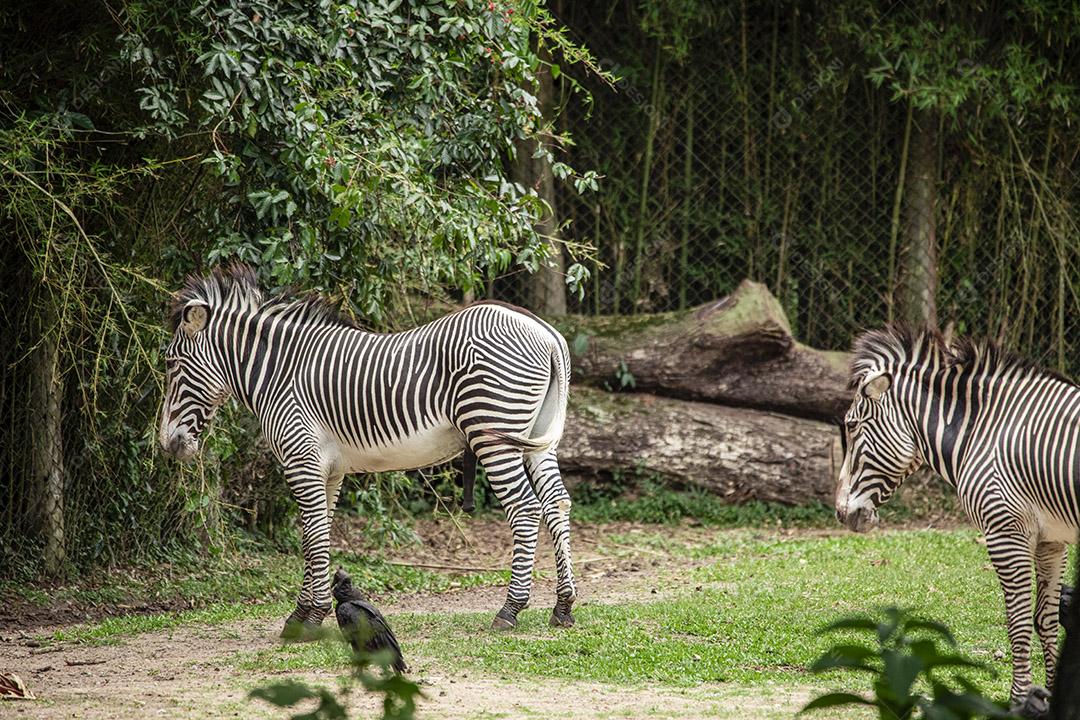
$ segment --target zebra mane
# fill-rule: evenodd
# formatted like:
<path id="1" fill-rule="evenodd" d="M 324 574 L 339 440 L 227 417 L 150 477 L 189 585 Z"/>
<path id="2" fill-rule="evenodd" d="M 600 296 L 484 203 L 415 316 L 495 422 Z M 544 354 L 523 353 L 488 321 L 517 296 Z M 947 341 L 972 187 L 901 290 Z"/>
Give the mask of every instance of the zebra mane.
<path id="1" fill-rule="evenodd" d="M 942 367 L 963 367 L 969 372 L 988 376 L 1007 371 L 1035 374 L 1074 384 L 1072 380 L 1057 372 L 1043 368 L 1036 362 L 1001 346 L 994 341 L 961 336 L 948 341 L 936 330 L 914 328 L 901 324 L 891 324 L 882 329 L 866 331 L 856 338 L 853 346 L 850 379 L 851 389 L 856 389 L 869 372 L 884 369 L 896 370 L 935 361 Z"/>
<path id="2" fill-rule="evenodd" d="M 329 299 L 313 291 L 287 290 L 268 298 L 259 287 L 255 271 L 248 264 L 236 261 L 224 266 L 215 267 L 208 275 L 190 275 L 183 289 L 174 294 L 170 303 L 168 319 L 170 330 L 174 332 L 179 325 L 183 308 L 192 300 L 199 300 L 208 304 L 212 309 L 225 307 L 233 310 L 280 314 L 290 314 L 311 325 L 357 327 L 355 322 L 342 314 L 337 306 Z"/>

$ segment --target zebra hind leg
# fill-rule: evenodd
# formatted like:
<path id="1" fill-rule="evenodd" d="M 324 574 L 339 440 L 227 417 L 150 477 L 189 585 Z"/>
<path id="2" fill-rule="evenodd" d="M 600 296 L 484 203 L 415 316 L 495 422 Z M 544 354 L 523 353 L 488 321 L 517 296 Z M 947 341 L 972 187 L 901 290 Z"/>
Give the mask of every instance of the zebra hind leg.
<path id="1" fill-rule="evenodd" d="M 492 490 L 502 505 L 513 535 L 513 553 L 511 567 L 511 579 L 505 604 L 498 612 L 492 623 L 492 630 L 504 630 L 514 628 L 518 623 L 517 616 L 528 604 L 530 596 L 540 515 L 540 504 L 526 474 L 521 450 L 503 445 L 489 445 L 476 447 L 477 458 L 485 470 Z"/>
<path id="2" fill-rule="evenodd" d="M 1046 688 L 1053 690 L 1058 652 L 1059 620 L 1059 606 L 1061 581 L 1067 557 L 1067 546 L 1063 543 L 1039 543 L 1035 550 L 1037 587 L 1035 617 L 1035 626 L 1040 638 L 1044 654 L 1046 673 Z"/>
<path id="3" fill-rule="evenodd" d="M 549 623 L 557 627 L 572 627 L 575 622 L 572 612 L 572 607 L 576 599 L 576 589 L 573 572 L 570 542 L 570 527 L 569 518 L 571 501 L 562 479 L 555 453 L 551 451 L 526 457 L 526 467 L 541 504 L 543 520 L 552 538 L 556 562 L 557 576 L 556 601 Z"/>
<path id="4" fill-rule="evenodd" d="M 1031 689 L 1032 676 L 1030 659 L 1031 655 L 1032 623 L 1031 590 L 1033 551 L 1032 542 L 1025 534 L 1011 532 L 1007 534 L 986 533 L 988 554 L 999 578 L 1005 601 L 1006 617 L 1012 655 L 1012 682 L 1010 692 L 1010 701 L 1015 711 L 1022 711 Z"/>

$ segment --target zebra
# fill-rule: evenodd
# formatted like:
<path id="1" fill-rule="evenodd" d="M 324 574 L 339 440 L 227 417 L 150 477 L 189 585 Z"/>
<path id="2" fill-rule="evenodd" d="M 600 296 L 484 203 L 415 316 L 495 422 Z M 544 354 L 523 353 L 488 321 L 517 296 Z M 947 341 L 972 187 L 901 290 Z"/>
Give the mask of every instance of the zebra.
<path id="1" fill-rule="evenodd" d="M 861 334 L 854 343 L 850 378 L 855 397 L 845 416 L 842 431 L 844 456 L 835 491 L 836 518 L 858 533 L 878 523 L 877 510 L 912 472 L 926 464 L 955 488 L 967 516 L 984 533 L 988 553 L 1003 590 L 1012 656 L 1011 702 L 1020 710 L 1044 690 L 1032 687 L 1031 656 L 1032 615 L 1031 582 L 1033 560 L 1037 578 L 1034 622 L 1044 651 L 1047 688 L 1053 687 L 1058 648 L 1059 596 L 1068 543 L 1076 541 L 1080 517 L 1080 386 L 988 342 L 961 338 L 948 343 L 936 332 L 894 326 Z"/>
<path id="2" fill-rule="evenodd" d="M 198 452 L 200 436 L 223 403 L 231 397 L 253 412 L 300 508 L 304 570 L 302 587 L 282 637 L 311 638 L 330 609 L 329 533 L 344 474 L 413 469 L 444 463 L 466 452 L 485 470 L 492 490 L 504 509 L 513 537 L 511 576 L 505 602 L 492 623 L 493 629 L 512 629 L 529 601 L 536 544 L 542 517 L 554 543 L 557 577 L 556 600 L 550 621 L 555 626 L 571 627 L 576 591 L 570 549 L 570 497 L 562 480 L 556 454 L 566 419 L 570 365 L 568 346 L 560 333 L 528 311 L 498 302 L 479 302 L 407 332 L 381 334 L 361 330 L 317 294 L 264 296 L 249 265 L 236 264 L 204 276 L 191 276 L 184 288 L 173 296 L 169 316 L 173 335 L 165 353 L 166 388 L 158 439 L 165 453 L 187 460 Z"/>

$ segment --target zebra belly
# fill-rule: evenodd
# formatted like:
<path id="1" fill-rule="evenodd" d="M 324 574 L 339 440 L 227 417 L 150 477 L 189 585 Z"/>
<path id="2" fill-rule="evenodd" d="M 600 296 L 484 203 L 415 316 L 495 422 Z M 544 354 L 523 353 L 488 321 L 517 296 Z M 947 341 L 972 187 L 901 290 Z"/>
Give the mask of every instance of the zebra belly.
<path id="1" fill-rule="evenodd" d="M 1075 543 L 1077 539 L 1078 527 L 1073 523 L 1067 522 L 1044 511 L 1036 511 L 1036 519 L 1038 527 L 1038 534 L 1037 541 L 1042 542 L 1067 543 Z"/>
<path id="2" fill-rule="evenodd" d="M 448 461 L 463 452 L 465 445 L 464 438 L 457 428 L 448 424 L 419 429 L 399 441 L 384 446 L 358 447 L 336 442 L 342 470 L 346 473 L 361 472 L 376 472 L 422 468 Z"/>

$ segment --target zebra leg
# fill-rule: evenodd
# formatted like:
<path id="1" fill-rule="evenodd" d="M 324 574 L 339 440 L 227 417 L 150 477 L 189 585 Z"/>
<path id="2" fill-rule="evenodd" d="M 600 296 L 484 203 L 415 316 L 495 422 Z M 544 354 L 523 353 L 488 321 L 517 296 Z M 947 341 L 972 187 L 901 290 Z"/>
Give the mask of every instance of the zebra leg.
<path id="1" fill-rule="evenodd" d="M 575 623 L 572 613 L 572 606 L 576 599 L 576 589 L 574 580 L 570 544 L 570 526 L 569 519 L 571 500 L 562 480 L 555 452 L 551 451 L 526 457 L 525 462 L 528 473 L 533 483 L 541 505 L 542 517 L 552 538 L 557 570 L 556 602 L 550 620 L 551 626 L 570 627 Z"/>
<path id="2" fill-rule="evenodd" d="M 1004 597 L 1009 638 L 1011 647 L 1013 670 L 1009 701 L 1015 706 L 1022 704 L 1031 688 L 1031 665 L 1030 661 L 1032 630 L 1031 587 L 1033 551 L 1031 540 L 1026 534 L 1010 534 L 1004 535 L 987 535 L 987 548 L 990 559 L 997 573 Z"/>
<path id="3" fill-rule="evenodd" d="M 326 500 L 327 504 L 326 509 L 328 519 L 328 523 L 331 529 L 336 509 L 336 505 L 339 497 L 344 475 L 340 473 L 331 473 L 327 476 L 326 485 Z"/>
<path id="4" fill-rule="evenodd" d="M 1059 605 L 1061 581 L 1067 556 L 1067 546 L 1063 543 L 1039 543 L 1036 548 L 1035 558 L 1037 584 L 1035 618 L 1035 626 L 1040 638 L 1044 654 L 1046 673 L 1046 688 L 1052 691 L 1054 681 L 1058 651 L 1059 619 Z"/>
<path id="5" fill-rule="evenodd" d="M 513 535 L 513 554 L 511 566 L 511 579 L 505 604 L 493 620 L 492 629 L 503 630 L 517 626 L 517 614 L 528 605 L 531 590 L 532 578 L 540 516 L 540 504 L 526 474 L 521 450 L 509 447 L 488 445 L 475 448 L 478 460 L 484 468 L 491 488 L 503 507 Z"/>
<path id="6" fill-rule="evenodd" d="M 302 464 L 286 468 L 286 481 L 300 507 L 302 534 L 302 549 L 304 557 L 304 579 L 295 609 L 285 621 L 285 626 L 281 634 L 282 638 L 306 640 L 315 639 L 319 627 L 331 608 L 329 578 L 329 535 L 330 521 L 328 513 L 327 480 L 325 472 L 316 464 Z"/>

